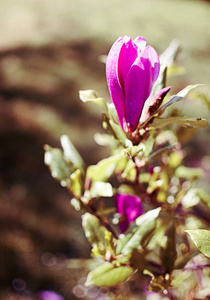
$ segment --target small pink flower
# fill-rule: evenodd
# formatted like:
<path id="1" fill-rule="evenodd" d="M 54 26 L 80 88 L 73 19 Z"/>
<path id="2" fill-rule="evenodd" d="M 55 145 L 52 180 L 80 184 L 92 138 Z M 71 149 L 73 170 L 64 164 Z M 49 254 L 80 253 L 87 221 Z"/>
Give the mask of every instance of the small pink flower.
<path id="1" fill-rule="evenodd" d="M 130 223 L 134 221 L 136 218 L 144 213 L 141 201 L 142 200 L 138 197 L 133 195 L 127 194 L 116 194 L 115 197 L 115 203 L 117 210 L 117 211 L 123 218 L 119 225 L 121 232 L 124 233 L 128 228 Z"/>
<path id="2" fill-rule="evenodd" d="M 150 94 L 153 86 L 159 75 L 160 67 L 159 58 L 157 53 L 152 46 L 146 46 L 146 40 L 142 37 L 138 37 L 132 41 L 132 38 L 125 36 L 124 38 L 120 37 L 113 45 L 107 57 L 106 70 L 107 81 L 111 97 L 116 109 L 121 127 L 125 131 L 135 131 L 138 125 L 139 121 L 144 105 Z"/>

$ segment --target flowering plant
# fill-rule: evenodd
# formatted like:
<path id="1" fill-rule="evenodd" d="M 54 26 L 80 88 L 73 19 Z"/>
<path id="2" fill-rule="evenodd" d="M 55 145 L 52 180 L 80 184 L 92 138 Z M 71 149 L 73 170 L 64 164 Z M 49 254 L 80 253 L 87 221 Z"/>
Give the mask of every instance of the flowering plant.
<path id="1" fill-rule="evenodd" d="M 61 185 L 67 187 L 72 196 L 71 203 L 75 209 L 83 211 L 82 224 L 86 236 L 92 247 L 91 256 L 100 258 L 99 265 L 89 273 L 85 284 L 100 287 L 115 287 L 116 293 L 120 283 L 137 281 L 140 292 L 148 290 L 172 299 L 185 299 L 189 291 L 185 284 L 179 289 L 180 282 L 187 280 L 186 270 L 195 270 L 190 276 L 190 283 L 194 290 L 194 298 L 207 293 L 204 286 L 197 282 L 197 272 L 208 267 L 207 259 L 210 255 L 210 234 L 207 228 L 209 221 L 207 214 L 210 204 L 210 198 L 201 188 L 197 188 L 194 184 L 203 174 L 202 169 L 183 166 L 185 154 L 180 145 L 188 138 L 188 130 L 208 126 L 205 119 L 178 116 L 178 109 L 169 111 L 169 107 L 184 98 L 197 85 L 188 86 L 175 95 L 167 97 L 171 87 L 166 87 L 166 74 L 173 62 L 178 51 L 178 45 L 173 43 L 169 47 L 160 57 L 151 46 L 146 46 L 146 41 L 142 36 L 133 40 L 126 36 L 116 41 L 108 54 L 106 66 L 107 82 L 113 104 L 108 104 L 92 90 L 80 91 L 80 99 L 84 102 L 93 102 L 102 108 L 102 124 L 107 133 L 95 135 L 96 143 L 110 148 L 110 157 L 103 159 L 95 165 L 85 167 L 81 157 L 67 136 L 61 136 L 62 150 L 45 145 L 45 163 L 49 166 L 53 177 L 60 181 Z M 117 187 L 114 184 L 114 176 L 118 181 Z M 109 199 L 113 200 L 111 205 Z M 205 277 L 205 272 L 201 275 Z"/>

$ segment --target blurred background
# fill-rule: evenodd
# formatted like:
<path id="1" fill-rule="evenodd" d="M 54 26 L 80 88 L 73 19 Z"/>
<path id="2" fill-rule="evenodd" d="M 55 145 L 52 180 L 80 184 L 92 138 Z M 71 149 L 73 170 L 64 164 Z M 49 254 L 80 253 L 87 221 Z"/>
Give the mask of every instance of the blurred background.
<path id="1" fill-rule="evenodd" d="M 173 39 L 180 40 L 182 51 L 178 57 L 178 64 L 186 70 L 180 76 L 172 77 L 169 83 L 173 86 L 172 94 L 189 84 L 204 83 L 198 90 L 210 95 L 210 1 L 174 0 L 58 0 L 0 0 L 0 231 L 0 300 L 40 299 L 40 291 L 51 290 L 64 297 L 59 299 L 49 294 L 47 300 L 74 299 L 99 299 L 99 290 L 83 290 L 79 288 L 89 267 L 85 259 L 90 258 L 90 248 L 81 227 L 81 217 L 69 204 L 70 198 L 67 191 L 52 178 L 48 169 L 44 164 L 43 144 L 59 147 L 59 136 L 66 133 L 78 149 L 87 164 L 93 164 L 108 154 L 107 150 L 95 144 L 93 137 L 95 132 L 102 132 L 100 114 L 96 107 L 89 104 L 81 104 L 77 93 L 81 89 L 94 89 L 109 101 L 109 97 L 105 76 L 105 66 L 100 56 L 107 54 L 114 41 L 120 36 L 128 35 L 134 37 L 143 35 L 160 55 Z M 192 143 L 189 158 L 197 157 L 194 165 L 200 165 L 200 158 L 204 155 L 208 158 L 210 147 L 209 128 L 199 130 Z M 196 100 L 194 105 L 188 102 L 182 105 L 186 115 L 209 118 L 207 107 L 200 100 Z"/>

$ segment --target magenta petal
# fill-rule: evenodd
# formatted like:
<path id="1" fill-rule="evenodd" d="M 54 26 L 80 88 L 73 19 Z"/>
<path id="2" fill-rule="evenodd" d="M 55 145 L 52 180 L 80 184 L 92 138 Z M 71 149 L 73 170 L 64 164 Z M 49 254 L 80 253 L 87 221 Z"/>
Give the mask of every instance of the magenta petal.
<path id="1" fill-rule="evenodd" d="M 144 66 L 146 81 L 145 95 L 144 96 L 145 100 L 148 98 L 151 92 L 153 86 L 159 75 L 160 68 L 160 64 L 158 55 L 154 48 L 150 46 L 147 46 L 141 54 L 141 60 Z"/>
<path id="2" fill-rule="evenodd" d="M 150 46 L 146 46 L 146 40 L 142 37 L 137 37 L 134 41 L 129 37 L 125 36 L 124 38 L 119 38 L 112 47 L 108 55 L 106 67 L 107 81 L 111 97 L 116 109 L 121 127 L 126 131 L 128 130 L 133 132 L 137 128 L 144 104 L 151 92 L 153 86 L 159 74 L 160 67 L 159 58 L 155 50 Z"/>
<path id="3" fill-rule="evenodd" d="M 136 218 L 144 213 L 141 201 L 142 200 L 138 197 L 133 195 L 125 194 L 117 194 L 115 197 L 115 202 L 117 209 L 118 213 L 124 217 L 124 218 L 120 224 L 119 224 L 121 232 L 124 233 L 127 229 L 130 223 L 136 219 Z"/>
<path id="4" fill-rule="evenodd" d="M 121 127 L 123 128 L 124 119 L 125 117 L 124 96 L 121 85 L 120 84 L 118 74 L 118 62 L 120 50 L 122 46 L 123 40 L 122 38 L 119 38 L 113 45 L 108 55 L 106 65 L 106 73 L 107 81 L 111 97 L 117 111 L 118 116 Z"/>
<path id="5" fill-rule="evenodd" d="M 126 122 L 130 125 L 131 131 L 134 131 L 138 125 L 140 116 L 142 111 L 145 100 L 145 96 L 146 80 L 144 66 L 141 61 L 141 57 L 138 57 L 135 62 L 135 63 L 131 68 L 126 79 L 125 86 L 125 104 L 126 118 Z"/>
<path id="6" fill-rule="evenodd" d="M 123 44 L 120 50 L 119 58 L 118 63 L 118 71 L 119 79 L 121 86 L 124 92 L 124 84 L 129 70 L 136 59 L 137 57 L 137 49 L 135 44 L 133 44 L 132 39 L 128 37 L 125 36 L 123 39 Z"/>

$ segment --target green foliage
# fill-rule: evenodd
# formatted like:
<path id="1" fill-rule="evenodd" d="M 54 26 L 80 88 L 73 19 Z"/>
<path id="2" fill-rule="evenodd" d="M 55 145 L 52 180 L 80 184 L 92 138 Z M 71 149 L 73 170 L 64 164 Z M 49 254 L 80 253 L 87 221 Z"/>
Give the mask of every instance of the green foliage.
<path id="1" fill-rule="evenodd" d="M 97 96 L 97 93 L 93 90 L 82 90 L 84 91 L 79 91 L 79 96 L 81 100 L 85 103 L 88 102 L 92 102 L 96 104 L 101 107 L 104 111 L 107 111 L 107 104 L 103 98 Z"/>
<path id="2" fill-rule="evenodd" d="M 45 164 L 49 166 L 52 176 L 52 177 L 56 178 L 60 182 L 62 186 L 67 186 L 71 173 L 72 175 L 73 168 L 72 164 L 64 159 L 63 154 L 61 150 L 56 148 L 53 148 L 47 145 L 45 145 Z"/>
<path id="3" fill-rule="evenodd" d="M 99 181 L 94 181 L 91 185 L 91 187 L 89 191 L 89 195 L 90 199 L 98 197 L 109 197 L 113 196 L 113 192 L 112 185 L 109 183 L 107 183 Z"/>
<path id="4" fill-rule="evenodd" d="M 194 179 L 202 177 L 204 174 L 203 170 L 199 168 L 191 168 L 184 166 L 180 166 L 176 169 L 175 173 L 175 177 L 176 176 L 180 178 L 190 179 Z"/>
<path id="5" fill-rule="evenodd" d="M 155 228 L 156 224 L 156 220 L 159 214 L 161 209 L 157 208 L 158 209 L 151 210 L 146 213 L 138 218 L 136 220 L 136 224 L 138 227 L 134 229 L 131 233 L 125 236 L 124 238 L 120 239 L 117 245 L 117 253 L 122 253 L 125 255 L 130 254 L 133 250 L 134 249 L 141 249 L 141 243 L 145 237 L 147 235 L 152 232 Z"/>
<path id="6" fill-rule="evenodd" d="M 128 278 L 133 272 L 133 268 L 125 266 L 121 266 L 116 268 L 112 263 L 106 262 L 105 263 L 101 265 L 94 270 L 89 273 L 85 284 L 87 286 L 94 285 L 100 287 L 110 287 L 115 286 L 120 283 L 125 282 Z"/>
<path id="7" fill-rule="evenodd" d="M 90 179 L 92 181 L 106 181 L 113 175 L 118 163 L 120 159 L 120 155 L 114 155 L 116 156 L 111 156 L 108 158 L 101 160 L 98 164 L 93 166 L 89 166 L 87 169 L 86 178 Z"/>
<path id="8" fill-rule="evenodd" d="M 209 124 L 208 123 L 205 119 L 199 118 L 178 117 L 177 117 L 171 117 L 167 118 L 155 118 L 150 129 L 157 128 L 161 128 L 170 124 L 177 124 L 184 127 L 195 128 L 200 128 L 205 127 Z"/>
<path id="9" fill-rule="evenodd" d="M 210 231 L 206 230 L 198 229 L 196 230 L 188 230 L 186 231 L 190 236 L 197 248 L 206 256 L 210 258 Z"/>

